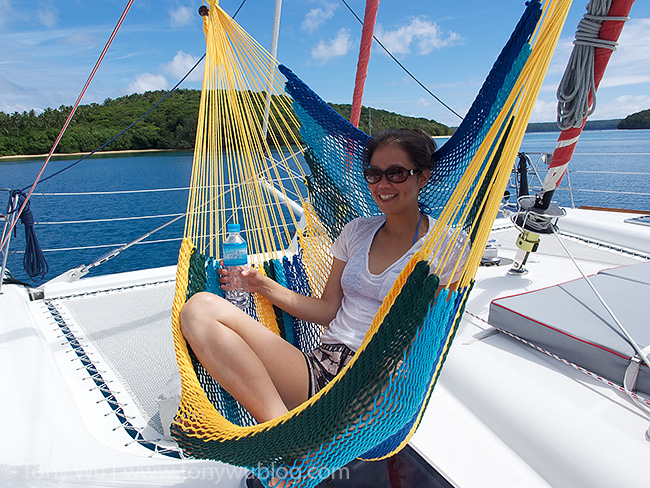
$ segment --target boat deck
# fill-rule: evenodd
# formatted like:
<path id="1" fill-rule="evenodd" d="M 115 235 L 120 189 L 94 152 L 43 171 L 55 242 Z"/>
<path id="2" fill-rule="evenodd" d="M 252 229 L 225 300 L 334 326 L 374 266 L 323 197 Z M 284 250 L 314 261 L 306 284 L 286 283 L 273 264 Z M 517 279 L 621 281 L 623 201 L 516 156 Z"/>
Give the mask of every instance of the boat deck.
<path id="1" fill-rule="evenodd" d="M 506 272 L 517 250 L 515 243 L 518 231 L 506 223 L 501 228 L 498 223 L 490 237 L 498 242 L 502 266 L 480 267 L 464 317 L 420 428 L 410 443 L 457 486 L 496 487 L 529 487 L 534 486 L 573 487 L 577 486 L 608 487 L 630 484 L 650 474 L 650 439 L 646 438 L 650 417 L 637 408 L 626 395 L 583 373 L 496 330 L 488 321 L 490 303 L 496 298 L 536 290 L 579 278 L 581 274 L 553 235 L 541 236 L 540 249 L 527 260 L 525 275 L 511 275 Z M 564 238 L 565 243 L 586 275 L 592 275 L 603 269 L 648 261 L 648 254 L 638 250 L 621 250 L 619 246 L 601 246 L 584 239 Z"/>
<path id="2" fill-rule="evenodd" d="M 138 481 L 139 486 L 164 486 L 182 483 L 188 486 L 241 486 L 244 470 L 213 462 L 179 459 L 174 444 L 162 438 L 156 399 L 175 370 L 169 318 L 173 291 L 174 267 L 46 285 L 43 299 L 31 301 L 25 288 L 5 285 L 0 300 L 0 358 L 5 374 L 0 377 L 0 386 L 13 400 L 0 404 L 5 439 L 13 439 L 0 448 L 0 465 L 16 486 L 28 486 L 35 478 L 46 487 L 62 480 L 71 486 L 93 486 Z M 506 273 L 517 249 L 514 244 L 518 231 L 506 221 L 497 222 L 491 237 L 498 243 L 502 265 L 478 268 L 477 278 L 460 327 L 419 430 L 411 440 L 411 447 L 457 487 L 612 487 L 649 477 L 650 443 L 645 435 L 650 419 L 623 394 L 561 362 L 498 332 L 488 322 L 489 305 L 494 298 L 535 290 L 581 277 L 554 236 L 542 236 L 541 248 L 527 261 L 528 274 L 514 276 Z M 633 250 L 619 244 L 602 247 L 585 238 L 564 240 L 586 274 L 648 260 L 650 248 Z M 632 232 L 642 240 L 650 235 L 650 227 L 636 226 Z"/>

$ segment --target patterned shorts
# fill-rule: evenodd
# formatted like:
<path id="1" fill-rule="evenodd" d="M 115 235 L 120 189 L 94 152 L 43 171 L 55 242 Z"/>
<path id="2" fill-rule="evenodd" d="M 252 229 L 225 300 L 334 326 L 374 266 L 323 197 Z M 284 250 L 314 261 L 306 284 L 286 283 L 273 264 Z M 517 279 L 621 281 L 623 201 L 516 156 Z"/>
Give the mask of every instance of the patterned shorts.
<path id="1" fill-rule="evenodd" d="M 309 375 L 309 397 L 312 397 L 333 380 L 336 375 L 348 364 L 354 355 L 354 352 L 344 344 L 321 344 L 319 347 L 308 353 L 304 354 L 306 359 Z"/>

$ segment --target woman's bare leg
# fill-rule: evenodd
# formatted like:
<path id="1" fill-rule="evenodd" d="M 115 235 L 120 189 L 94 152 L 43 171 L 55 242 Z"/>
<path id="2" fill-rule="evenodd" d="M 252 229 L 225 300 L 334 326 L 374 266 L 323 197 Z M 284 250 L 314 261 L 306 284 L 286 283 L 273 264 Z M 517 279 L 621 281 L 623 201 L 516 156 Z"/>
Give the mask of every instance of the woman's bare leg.
<path id="1" fill-rule="evenodd" d="M 211 293 L 198 293 L 188 300 L 181 312 L 181 327 L 183 334 L 201 363 L 216 381 L 244 406 L 259 423 L 278 417 L 305 401 L 308 395 L 308 375 L 304 355 L 296 348 L 227 301 Z"/>

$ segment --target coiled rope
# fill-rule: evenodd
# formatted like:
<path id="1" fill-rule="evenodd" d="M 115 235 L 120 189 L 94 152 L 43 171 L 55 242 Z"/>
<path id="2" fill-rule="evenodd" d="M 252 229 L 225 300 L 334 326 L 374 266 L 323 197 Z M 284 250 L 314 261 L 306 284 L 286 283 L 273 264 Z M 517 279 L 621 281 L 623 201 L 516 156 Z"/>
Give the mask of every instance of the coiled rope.
<path id="1" fill-rule="evenodd" d="M 129 0 L 86 82 L 58 136 L 32 185 L 16 191 L 20 196 L 20 207 L 17 211 L 22 223 L 31 222 L 28 230 L 27 225 L 25 231 L 29 236 L 25 251 L 24 266 L 27 273 L 33 278 L 37 276 L 44 277 L 48 270 L 48 266 L 33 231 L 34 219 L 29 207 L 29 200 L 37 184 L 47 180 L 71 168 L 89 157 L 109 144 L 129 130 L 160 105 L 168 96 L 178 88 L 181 84 L 194 70 L 205 57 L 205 53 L 175 86 L 170 90 L 155 104 L 137 120 L 117 135 L 88 154 L 64 168 L 42 179 L 41 177 L 58 144 L 71 121 L 87 89 L 131 7 L 133 0 Z M 15 219 L 0 244 L 0 250 L 5 248 L 8 243 L 11 232 L 15 230 L 15 226 L 18 219 Z M 243 0 L 234 15 L 235 17 L 247 1 Z M 177 217 L 164 225 L 169 225 L 181 217 Z M 25 218 L 22 214 L 28 210 L 29 214 Z M 23 193 L 29 188 L 29 193 Z"/>
<path id="2" fill-rule="evenodd" d="M 13 190 L 12 197 L 19 194 L 19 208 L 11 210 L 16 212 L 25 227 L 26 243 L 26 248 L 23 261 L 23 266 L 26 272 L 32 279 L 43 278 L 49 269 L 34 232 L 34 216 L 29 208 L 30 204 L 29 200 L 44 171 L 73 117 L 84 95 L 96 73 L 125 18 L 134 0 L 129 0 L 110 36 L 105 46 L 78 97 L 51 149 L 27 194 L 22 190 Z M 13 219 L 7 233 L 0 244 L 0 250 L 8 246 L 10 234 L 15 228 L 18 219 Z M 10 197 L 10 202 L 15 201 Z"/>
<path id="3" fill-rule="evenodd" d="M 30 203 L 27 199 L 27 195 L 19 190 L 14 190 L 11 194 L 9 201 L 8 215 L 18 212 L 20 207 L 19 219 L 25 228 L 25 233 L 26 247 L 23 259 L 23 266 L 29 277 L 33 279 L 42 278 L 47 274 L 49 268 L 34 232 L 34 218 L 30 207 Z M 14 237 L 17 230 L 14 226 Z M 13 204 L 17 204 L 16 208 Z"/>
<path id="4" fill-rule="evenodd" d="M 557 123 L 560 129 L 564 130 L 573 127 L 580 128 L 586 117 L 590 116 L 596 109 L 596 90 L 594 68 L 595 48 L 605 48 L 613 51 L 617 49 L 618 42 L 598 38 L 604 21 L 627 21 L 630 17 L 622 17 L 608 16 L 612 0 L 591 0 L 587 6 L 587 12 L 579 22 L 575 36 L 574 45 L 567 67 L 557 90 L 558 107 L 557 112 Z"/>

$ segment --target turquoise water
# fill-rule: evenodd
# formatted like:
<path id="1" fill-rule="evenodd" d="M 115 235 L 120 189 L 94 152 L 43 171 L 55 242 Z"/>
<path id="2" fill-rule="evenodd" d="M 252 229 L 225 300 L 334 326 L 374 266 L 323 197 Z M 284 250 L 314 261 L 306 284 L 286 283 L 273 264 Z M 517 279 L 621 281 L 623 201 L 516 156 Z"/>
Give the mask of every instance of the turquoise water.
<path id="1" fill-rule="evenodd" d="M 631 131 L 587 131 L 582 134 L 570 166 L 570 178 L 575 206 L 585 205 L 650 210 L 650 130 Z M 154 154 L 96 156 L 41 184 L 36 189 L 36 193 L 106 192 L 185 187 L 189 185 L 192 157 L 191 153 L 152 153 Z M 129 193 L 105 195 L 73 195 L 67 196 L 33 195 L 31 207 L 36 222 L 52 222 L 105 219 L 166 214 L 185 214 L 187 190 L 158 193 Z M 172 216 L 151 219 L 62 225 L 40 224 L 35 226 L 37 237 L 43 250 L 127 243 L 171 220 Z M 92 271 L 90 275 L 105 274 L 175 264 L 183 230 L 183 218 L 146 239 L 159 242 L 136 245 Z M 46 280 L 83 264 L 88 264 L 116 246 L 109 247 L 45 252 L 50 269 Z M 0 162 L 0 187 L 17 189 L 29 186 L 40 169 L 41 161 Z M 526 134 L 521 149 L 526 152 L 553 152 L 558 133 Z M 17 279 L 30 282 L 22 267 L 23 254 L 13 253 L 8 257 L 8 268 Z M 561 205 L 571 205 L 565 177 L 553 200 Z M 24 228 L 19 224 L 17 237 L 12 240 L 11 251 L 24 251 Z M 43 177 L 54 173 L 75 160 L 56 160 L 49 163 Z M 3 211 L 8 197 L 7 192 L 0 192 Z M 645 174 L 608 174 L 603 172 L 624 172 Z M 600 190 L 614 190 L 620 193 L 601 193 Z"/>

